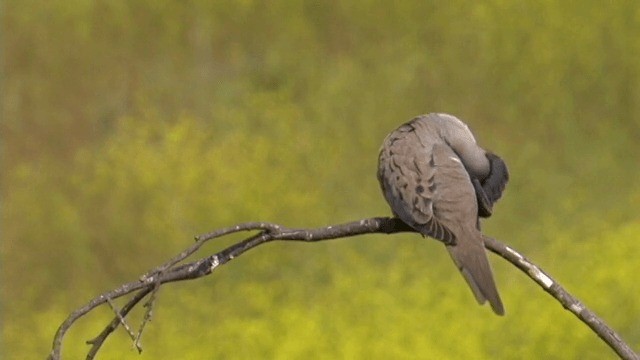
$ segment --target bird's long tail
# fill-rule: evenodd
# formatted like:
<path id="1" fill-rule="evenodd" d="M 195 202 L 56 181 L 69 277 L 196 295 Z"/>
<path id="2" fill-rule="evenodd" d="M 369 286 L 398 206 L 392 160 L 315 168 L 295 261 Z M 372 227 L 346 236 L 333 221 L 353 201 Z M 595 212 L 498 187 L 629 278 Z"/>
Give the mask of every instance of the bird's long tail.
<path id="1" fill-rule="evenodd" d="M 504 315 L 504 308 L 498 292 L 484 246 L 481 233 L 478 232 L 473 234 L 468 234 L 456 237 L 456 244 L 447 248 L 453 260 L 467 282 L 479 303 L 483 304 L 488 300 L 494 312 L 499 315 Z"/>

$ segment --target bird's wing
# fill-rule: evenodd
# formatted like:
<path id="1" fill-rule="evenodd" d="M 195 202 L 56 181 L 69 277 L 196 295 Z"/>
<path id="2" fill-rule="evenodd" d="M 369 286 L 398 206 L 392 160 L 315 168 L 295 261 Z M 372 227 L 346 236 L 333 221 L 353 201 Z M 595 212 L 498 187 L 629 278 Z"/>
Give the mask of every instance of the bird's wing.
<path id="1" fill-rule="evenodd" d="M 477 217 L 477 200 L 474 188 L 469 175 L 460 159 L 457 155 L 448 145 L 437 143 L 433 145 L 430 163 L 435 170 L 433 185 L 434 199 L 434 217 L 445 226 L 449 228 L 455 233 L 458 228 L 470 225 L 475 228 L 475 224 Z"/>
<path id="2" fill-rule="evenodd" d="M 504 310 L 485 251 L 482 236 L 476 225 L 478 209 L 476 192 L 469 176 L 460 160 L 448 146 L 435 145 L 433 149 L 433 160 L 437 169 L 435 179 L 435 193 L 442 198 L 435 202 L 435 218 L 446 227 L 451 228 L 456 236 L 456 242 L 454 246 L 448 245 L 447 249 L 456 265 L 460 271 L 480 304 L 488 300 L 495 313 L 500 315 L 504 314 Z"/>
<path id="3" fill-rule="evenodd" d="M 443 187 L 443 183 L 450 180 L 443 177 L 436 163 L 433 144 L 423 144 L 418 137 L 410 123 L 400 128 L 386 139 L 380 154 L 378 176 L 383 192 L 395 215 L 412 227 L 424 234 L 447 244 L 455 244 L 455 237 L 451 229 L 440 221 L 437 215 L 447 207 L 447 198 L 450 194 L 438 187 Z M 465 175 L 467 172 L 462 168 Z"/>

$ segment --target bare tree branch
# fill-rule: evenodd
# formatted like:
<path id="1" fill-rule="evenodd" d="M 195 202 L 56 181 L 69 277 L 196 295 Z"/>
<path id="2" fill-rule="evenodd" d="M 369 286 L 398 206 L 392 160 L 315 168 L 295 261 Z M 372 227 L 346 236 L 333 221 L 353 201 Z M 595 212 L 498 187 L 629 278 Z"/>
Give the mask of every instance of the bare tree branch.
<path id="1" fill-rule="evenodd" d="M 270 223 L 252 222 L 221 229 L 198 236 L 194 244 L 165 263 L 149 271 L 137 280 L 126 284 L 98 296 L 82 307 L 71 313 L 58 329 L 54 337 L 52 350 L 48 359 L 60 360 L 63 339 L 67 331 L 78 319 L 104 303 L 132 293 L 137 292 L 121 310 L 114 310 L 116 314 L 113 319 L 98 336 L 87 342 L 92 346 L 86 359 L 93 359 L 108 336 L 120 325 L 131 310 L 150 293 L 163 284 L 171 282 L 195 279 L 208 275 L 220 266 L 232 260 L 247 251 L 260 245 L 274 240 L 314 242 L 375 233 L 391 234 L 401 232 L 415 232 L 398 218 L 378 217 L 342 224 L 313 229 L 293 229 Z M 567 309 L 573 313 L 586 324 L 623 359 L 636 360 L 640 358 L 620 337 L 615 331 L 537 266 L 513 249 L 489 237 L 485 237 L 485 247 L 511 263 L 524 272 Z M 259 232 L 217 253 L 188 263 L 180 264 L 185 259 L 199 250 L 202 245 L 210 240 L 241 231 L 257 231 Z M 147 319 L 145 315 L 138 339 Z"/>
<path id="2" fill-rule="evenodd" d="M 623 359 L 640 359 L 640 356 L 633 351 L 628 344 L 623 341 L 620 336 L 601 319 L 581 302 L 567 291 L 558 283 L 537 266 L 531 262 L 518 252 L 511 248 L 490 237 L 484 236 L 485 247 L 511 263 L 524 272 L 548 293 L 561 303 L 563 307 L 571 312 L 589 327 Z"/>

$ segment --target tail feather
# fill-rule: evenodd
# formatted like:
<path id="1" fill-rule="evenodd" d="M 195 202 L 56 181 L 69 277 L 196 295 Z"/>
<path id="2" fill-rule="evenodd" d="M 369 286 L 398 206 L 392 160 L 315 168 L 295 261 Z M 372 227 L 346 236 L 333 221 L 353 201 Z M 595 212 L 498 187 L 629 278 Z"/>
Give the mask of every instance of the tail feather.
<path id="1" fill-rule="evenodd" d="M 495 283 L 480 233 L 476 235 L 471 235 L 464 237 L 457 237 L 456 244 L 447 248 L 453 260 L 465 279 L 472 291 L 478 303 L 483 304 L 488 300 L 494 312 L 499 315 L 504 315 L 504 308 Z"/>

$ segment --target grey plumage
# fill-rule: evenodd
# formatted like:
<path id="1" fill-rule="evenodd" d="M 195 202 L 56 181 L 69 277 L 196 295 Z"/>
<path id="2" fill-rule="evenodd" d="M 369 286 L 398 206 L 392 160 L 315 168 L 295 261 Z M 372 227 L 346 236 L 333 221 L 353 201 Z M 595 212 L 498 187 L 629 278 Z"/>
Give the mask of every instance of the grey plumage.
<path id="1" fill-rule="evenodd" d="M 485 151 L 477 145 L 472 133 L 464 123 L 455 117 L 445 114 L 429 114 L 417 117 L 390 133 L 383 142 L 379 157 L 378 178 L 384 195 L 394 214 L 410 226 L 424 235 L 442 241 L 480 304 L 488 300 L 495 314 L 504 315 L 504 308 L 497 290 L 486 254 L 477 216 L 491 216 L 492 206 L 500 197 L 508 178 L 506 166 L 500 158 Z"/>

